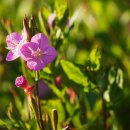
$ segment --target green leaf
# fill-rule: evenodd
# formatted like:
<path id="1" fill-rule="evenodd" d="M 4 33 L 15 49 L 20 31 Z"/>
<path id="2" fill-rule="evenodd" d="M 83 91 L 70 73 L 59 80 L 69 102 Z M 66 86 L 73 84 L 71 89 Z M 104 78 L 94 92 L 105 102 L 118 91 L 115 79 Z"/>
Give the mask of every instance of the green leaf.
<path id="1" fill-rule="evenodd" d="M 67 8 L 67 0 L 55 0 L 55 3 L 54 4 L 57 17 L 59 20 L 62 19 L 63 16 L 65 11 Z"/>
<path id="2" fill-rule="evenodd" d="M 53 128 L 51 118 L 50 116 L 46 111 L 43 116 L 44 118 L 43 122 L 44 120 L 44 124 L 45 130 L 53 130 Z"/>
<path id="3" fill-rule="evenodd" d="M 110 86 L 110 93 L 109 91 L 110 98 L 111 103 L 112 102 L 115 107 L 117 105 L 122 101 L 123 97 L 123 92 L 121 88 L 114 82 L 114 84 L 112 84 L 111 88 Z"/>
<path id="4" fill-rule="evenodd" d="M 48 36 L 45 25 L 42 13 L 43 12 L 39 11 L 38 16 L 41 28 L 41 29 L 46 36 Z"/>
<path id="5" fill-rule="evenodd" d="M 40 72 L 40 78 L 43 78 L 45 80 L 51 80 L 51 78 L 50 74 L 52 73 L 51 70 L 50 70 L 48 68 L 44 69 L 44 70 Z"/>
<path id="6" fill-rule="evenodd" d="M 53 129 L 56 130 L 57 130 L 58 120 L 58 111 L 55 109 L 53 109 L 51 113 L 52 121 Z"/>
<path id="7" fill-rule="evenodd" d="M 29 128 L 27 129 L 32 130 L 38 130 L 39 127 L 35 118 L 31 119 L 30 119 L 27 125 L 28 125 Z"/>
<path id="8" fill-rule="evenodd" d="M 5 121 L 4 121 L 0 119 L 0 126 L 5 127 L 9 129 L 11 129 L 11 128 L 10 124 Z"/>
<path id="9" fill-rule="evenodd" d="M 16 104 L 14 103 L 10 103 L 10 104 L 7 110 L 7 115 L 10 120 L 13 127 L 18 129 L 21 128 L 26 129 L 25 123 L 22 121 L 20 112 L 19 111 L 16 107 Z"/>
<path id="10" fill-rule="evenodd" d="M 112 102 L 114 106 L 121 102 L 123 98 L 123 73 L 121 69 L 120 68 L 116 68 L 112 67 L 109 72 L 108 77 L 109 84 L 110 84 L 108 88 L 110 101 Z"/>
<path id="11" fill-rule="evenodd" d="M 12 103 L 10 103 L 8 108 L 7 111 L 7 115 L 11 121 L 11 122 L 15 122 L 14 118 L 13 115 L 14 117 L 13 112 L 13 107 Z"/>
<path id="12" fill-rule="evenodd" d="M 6 125 L 6 121 L 5 123 L 4 121 L 0 119 L 0 126 Z"/>
<path id="13" fill-rule="evenodd" d="M 48 74 L 52 74 L 52 72 L 50 68 L 49 67 L 45 67 L 43 70 L 44 72 Z"/>
<path id="14" fill-rule="evenodd" d="M 51 113 L 52 111 L 52 109 L 56 109 L 57 110 L 59 114 L 58 125 L 58 130 L 62 129 L 59 127 L 61 127 L 60 124 L 64 122 L 62 121 L 64 121 L 66 116 L 65 115 L 65 110 L 64 109 L 65 105 L 64 107 L 61 101 L 62 100 L 56 99 L 52 99 L 54 100 L 42 101 L 42 106 L 43 104 L 42 110 L 45 112 Z M 49 130 L 51 130 L 50 128 Z"/>
<path id="15" fill-rule="evenodd" d="M 49 84 L 49 86 L 54 93 L 60 98 L 62 99 L 64 95 L 65 94 L 61 92 L 55 85 L 51 84 Z"/>
<path id="16" fill-rule="evenodd" d="M 108 80 L 110 84 L 113 84 L 115 82 L 118 86 L 119 87 L 122 89 L 123 87 L 123 72 L 120 68 L 116 69 L 117 68 L 112 67 L 109 72 L 108 76 Z"/>
<path id="17" fill-rule="evenodd" d="M 123 71 L 120 69 L 117 70 L 116 82 L 121 89 L 123 89 Z"/>
<path id="18" fill-rule="evenodd" d="M 87 76 L 86 78 L 82 72 L 81 72 L 79 68 L 72 63 L 68 61 L 62 60 L 61 61 L 61 65 L 68 78 L 74 82 L 83 86 L 86 88 L 88 85 L 88 81 Z"/>
<path id="19" fill-rule="evenodd" d="M 115 81 L 116 75 L 116 71 L 114 67 L 112 67 L 109 72 L 108 75 L 108 80 L 110 84 L 113 84 Z"/>
<path id="20" fill-rule="evenodd" d="M 95 48 L 90 52 L 88 60 L 88 69 L 92 71 L 98 71 L 100 68 L 100 63 L 101 55 L 100 51 L 97 47 Z"/>

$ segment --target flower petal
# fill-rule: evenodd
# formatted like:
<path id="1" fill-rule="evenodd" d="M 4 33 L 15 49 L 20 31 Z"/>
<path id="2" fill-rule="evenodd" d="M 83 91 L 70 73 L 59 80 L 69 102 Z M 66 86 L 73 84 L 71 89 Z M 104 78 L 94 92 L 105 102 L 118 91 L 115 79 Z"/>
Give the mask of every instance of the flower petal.
<path id="1" fill-rule="evenodd" d="M 45 50 L 49 45 L 49 41 L 47 37 L 43 34 L 41 33 L 39 33 L 37 34 L 31 38 L 31 42 L 37 43 L 42 50 Z"/>
<path id="2" fill-rule="evenodd" d="M 31 70 L 35 70 L 35 71 L 43 69 L 45 66 L 44 62 L 40 59 L 34 59 L 36 60 L 32 59 L 34 60 L 29 60 L 27 61 L 27 65 Z"/>
<path id="3" fill-rule="evenodd" d="M 15 33 L 12 33 L 6 37 L 6 41 L 7 43 L 8 49 L 16 49 L 14 48 L 18 45 L 22 38 L 21 38 L 20 34 L 17 33 L 17 32 L 13 32 Z"/>
<path id="4" fill-rule="evenodd" d="M 10 61 L 14 60 L 20 56 L 20 55 L 17 49 L 13 50 L 12 52 L 12 50 L 8 52 L 7 56 L 6 57 L 6 61 Z"/>
<path id="5" fill-rule="evenodd" d="M 26 61 L 34 58 L 32 54 L 32 52 L 37 50 L 38 46 L 36 43 L 30 42 L 31 43 L 26 43 L 21 47 L 20 52 L 21 57 Z"/>
<path id="6" fill-rule="evenodd" d="M 44 53 L 46 54 L 43 55 L 43 59 L 41 60 L 45 61 L 43 62 L 47 64 L 51 62 L 56 58 L 57 54 L 57 53 L 54 47 L 50 46 L 49 46 Z"/>

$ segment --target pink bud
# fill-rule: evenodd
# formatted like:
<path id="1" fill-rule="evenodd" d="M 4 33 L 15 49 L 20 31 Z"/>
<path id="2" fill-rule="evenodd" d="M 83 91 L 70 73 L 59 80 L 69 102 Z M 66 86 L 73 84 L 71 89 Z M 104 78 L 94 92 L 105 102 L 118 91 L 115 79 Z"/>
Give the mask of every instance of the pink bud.
<path id="1" fill-rule="evenodd" d="M 62 79 L 61 75 L 60 75 L 56 77 L 55 82 L 56 86 L 60 87 L 62 83 Z"/>
<path id="2" fill-rule="evenodd" d="M 29 85 L 29 84 L 24 76 L 20 76 L 16 78 L 15 83 L 16 86 L 21 88 L 28 94 L 30 94 L 32 92 L 33 88 L 33 87 Z"/>
<path id="3" fill-rule="evenodd" d="M 28 83 L 25 77 L 24 76 L 20 76 L 16 78 L 15 83 L 16 86 L 22 88 L 23 89 L 27 87 L 28 85 Z"/>
<path id="4" fill-rule="evenodd" d="M 53 26 L 53 23 L 56 17 L 56 14 L 55 13 L 51 13 L 48 19 L 48 26 L 51 27 Z"/>

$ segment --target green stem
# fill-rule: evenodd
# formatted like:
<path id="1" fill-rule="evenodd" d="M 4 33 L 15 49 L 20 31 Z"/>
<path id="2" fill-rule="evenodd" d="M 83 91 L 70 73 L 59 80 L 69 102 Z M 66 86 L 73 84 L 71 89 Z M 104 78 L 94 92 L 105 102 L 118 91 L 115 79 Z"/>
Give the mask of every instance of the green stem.
<path id="1" fill-rule="evenodd" d="M 37 70 L 35 73 L 35 79 L 36 87 L 35 85 L 36 89 L 36 98 L 38 110 L 38 116 L 40 124 L 40 126 L 38 126 L 42 129 L 40 130 L 45 130 L 43 123 L 41 109 L 41 107 L 39 95 L 38 87 L 39 73 Z"/>
<path id="2" fill-rule="evenodd" d="M 31 99 L 31 105 L 35 114 L 36 119 L 39 127 L 41 128 L 39 129 L 42 129 L 40 125 L 39 117 L 38 116 L 38 112 L 36 106 L 37 106 L 35 101 L 32 97 Z"/>

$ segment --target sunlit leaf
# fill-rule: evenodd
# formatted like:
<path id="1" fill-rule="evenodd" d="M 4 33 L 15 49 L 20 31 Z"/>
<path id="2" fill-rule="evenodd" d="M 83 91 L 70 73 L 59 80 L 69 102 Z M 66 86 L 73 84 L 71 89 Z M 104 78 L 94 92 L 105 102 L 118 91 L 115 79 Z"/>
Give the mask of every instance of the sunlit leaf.
<path id="1" fill-rule="evenodd" d="M 64 13 L 67 8 L 67 0 L 55 0 L 55 3 L 54 3 L 56 14 L 58 19 L 61 19 L 63 17 Z"/>
<path id="2" fill-rule="evenodd" d="M 72 63 L 68 61 L 62 60 L 61 61 L 61 65 L 64 71 L 68 78 L 74 82 L 83 86 L 86 88 L 88 85 L 88 81 L 87 77 L 84 76 L 84 75 L 79 68 Z"/>
<path id="3" fill-rule="evenodd" d="M 0 126 L 7 127 L 5 128 L 11 129 L 11 125 L 10 127 L 9 123 L 5 122 L 5 121 L 0 119 Z"/>
<path id="4" fill-rule="evenodd" d="M 92 50 L 89 55 L 88 62 L 88 69 L 92 71 L 98 71 L 100 68 L 100 63 L 101 55 L 100 51 L 97 47 L 93 49 Z"/>
<path id="5" fill-rule="evenodd" d="M 55 85 L 51 84 L 49 84 L 49 86 L 54 93 L 55 95 L 56 93 L 57 97 L 61 98 L 62 99 L 64 95 L 64 91 L 61 92 Z"/>
<path id="6" fill-rule="evenodd" d="M 118 87 L 123 88 L 123 73 L 121 69 L 119 69 L 121 68 L 117 69 L 113 67 L 112 67 L 109 72 L 108 77 L 109 83 L 112 84 L 115 82 L 118 86 Z"/>
<path id="7" fill-rule="evenodd" d="M 121 100 L 122 102 L 123 92 L 123 73 L 121 69 L 120 68 L 116 68 L 112 67 L 109 72 L 108 77 L 109 82 L 110 84 L 108 88 L 110 100 L 113 104 L 114 105 L 118 104 Z"/>
<path id="8" fill-rule="evenodd" d="M 117 70 L 116 83 L 118 83 L 118 85 L 122 90 L 123 86 L 123 71 L 120 69 Z"/>
<path id="9" fill-rule="evenodd" d="M 45 67 L 43 71 L 48 74 L 52 74 L 52 73 L 49 67 Z"/>

